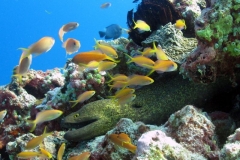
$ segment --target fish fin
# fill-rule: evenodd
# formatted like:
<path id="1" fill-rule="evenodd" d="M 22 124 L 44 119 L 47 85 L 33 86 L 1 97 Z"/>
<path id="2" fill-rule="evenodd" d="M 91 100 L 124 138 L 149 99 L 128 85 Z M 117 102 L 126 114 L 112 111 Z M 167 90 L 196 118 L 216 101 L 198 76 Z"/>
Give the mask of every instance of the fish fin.
<path id="1" fill-rule="evenodd" d="M 101 38 L 104 37 L 106 32 L 102 31 L 99 31 L 99 34 Z"/>
<path id="2" fill-rule="evenodd" d="M 110 80 L 105 83 L 109 83 L 113 81 L 113 77 L 108 71 L 107 74 L 110 78 Z"/>
<path id="3" fill-rule="evenodd" d="M 22 84 L 22 75 L 18 74 L 13 74 L 15 75 L 11 75 L 16 78 L 18 79 L 16 80 L 20 83 L 18 84 Z"/>
<path id="4" fill-rule="evenodd" d="M 68 101 L 70 102 L 74 102 L 74 104 L 70 107 L 72 108 L 78 104 L 79 103 L 76 99 L 75 101 Z"/>
<path id="5" fill-rule="evenodd" d="M 35 130 L 36 126 L 36 121 L 34 120 L 27 120 L 27 124 L 28 122 L 31 126 L 31 127 L 29 132 L 33 132 Z"/>
<path id="6" fill-rule="evenodd" d="M 130 60 L 126 62 L 128 64 L 132 62 L 132 57 L 129 55 L 125 53 L 124 53 L 129 59 L 130 57 Z"/>

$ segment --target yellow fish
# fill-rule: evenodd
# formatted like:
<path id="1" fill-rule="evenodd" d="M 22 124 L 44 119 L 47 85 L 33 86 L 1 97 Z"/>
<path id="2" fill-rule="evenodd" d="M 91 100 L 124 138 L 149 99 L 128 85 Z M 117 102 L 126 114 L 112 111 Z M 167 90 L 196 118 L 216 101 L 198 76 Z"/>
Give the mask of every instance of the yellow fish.
<path id="1" fill-rule="evenodd" d="M 57 160 L 62 160 L 63 155 L 65 150 L 65 143 L 62 143 L 58 151 L 57 156 Z"/>
<path id="2" fill-rule="evenodd" d="M 116 92 L 114 96 L 110 96 L 107 98 L 113 98 L 117 99 L 124 96 L 131 94 L 133 94 L 135 91 L 135 89 L 129 88 L 126 88 L 122 89 Z"/>
<path id="3" fill-rule="evenodd" d="M 13 76 L 17 78 L 20 84 L 22 83 L 22 76 L 26 75 L 29 69 L 32 62 L 32 56 L 31 54 L 28 56 L 24 58 L 21 57 L 23 57 L 28 53 L 24 52 L 23 52 L 20 58 L 19 64 L 14 70 Z"/>
<path id="4" fill-rule="evenodd" d="M 47 159 L 51 159 L 53 157 L 51 153 L 43 148 L 40 147 L 40 149 L 39 147 L 40 151 L 44 157 L 49 158 Z"/>
<path id="5" fill-rule="evenodd" d="M 139 75 L 135 75 L 137 74 L 130 76 L 128 81 L 127 82 L 127 86 L 136 85 L 140 85 L 140 86 L 152 84 L 154 81 L 153 79 L 147 76 Z"/>
<path id="6" fill-rule="evenodd" d="M 67 160 L 89 160 L 89 158 L 91 154 L 90 152 L 84 152 L 80 154 L 81 155 L 71 157 Z"/>
<path id="7" fill-rule="evenodd" d="M 151 60 L 151 59 L 141 55 L 139 56 L 132 57 L 127 54 L 124 53 L 126 56 L 130 58 L 130 61 L 127 62 L 128 65 L 129 63 L 133 62 L 140 66 L 144 67 L 144 64 L 149 65 L 154 65 L 154 61 Z"/>
<path id="8" fill-rule="evenodd" d="M 128 77 L 126 75 L 122 74 L 116 74 L 113 76 L 112 76 L 108 73 L 107 73 L 110 78 L 110 80 L 106 83 L 109 83 L 113 81 L 127 81 L 128 79 Z"/>
<path id="9" fill-rule="evenodd" d="M 154 66 L 145 66 L 147 67 L 152 70 L 147 74 L 147 76 L 151 75 L 154 71 L 161 72 L 168 72 L 175 71 L 177 68 L 177 64 L 175 62 L 168 60 L 160 60 L 156 61 Z"/>
<path id="10" fill-rule="evenodd" d="M 68 23 L 64 25 L 59 29 L 59 34 L 58 32 L 60 40 L 63 42 L 63 38 L 64 34 L 75 29 L 79 26 L 79 23 L 75 22 L 72 22 Z"/>
<path id="11" fill-rule="evenodd" d="M 140 52 L 142 56 L 151 57 L 154 53 L 153 54 L 153 49 L 150 47 L 146 47 L 148 48 L 143 48 L 145 49 L 141 52 L 142 51 L 137 51 Z"/>
<path id="12" fill-rule="evenodd" d="M 27 53 L 22 57 L 20 58 L 23 59 L 29 56 L 30 54 L 39 55 L 43 53 L 48 52 L 53 46 L 55 42 L 54 38 L 50 37 L 44 37 L 42 38 L 35 43 L 31 45 L 27 48 L 18 48 L 24 51 L 25 52 Z"/>
<path id="13" fill-rule="evenodd" d="M 95 91 L 85 91 L 84 93 L 80 94 L 77 98 L 77 100 L 73 101 L 68 101 L 71 102 L 76 102 L 71 106 L 73 107 L 79 103 L 81 103 L 91 98 L 95 93 Z"/>
<path id="14" fill-rule="evenodd" d="M 138 29 L 140 32 L 151 31 L 150 27 L 145 21 L 141 20 L 137 20 L 137 21 L 136 23 L 133 19 L 133 21 L 135 25 L 133 29 L 139 28 Z"/>
<path id="15" fill-rule="evenodd" d="M 36 119 L 32 121 L 33 120 L 28 120 L 28 124 L 29 122 L 32 126 L 30 130 L 30 132 L 34 131 L 36 127 L 37 124 L 42 123 L 44 122 L 53 120 L 61 116 L 64 113 L 60 110 L 57 110 L 53 109 L 51 110 L 44 110 L 40 112 L 36 115 Z"/>
<path id="16" fill-rule="evenodd" d="M 131 93 L 128 94 L 121 97 L 117 98 L 119 104 L 122 105 L 123 105 L 132 101 L 136 98 L 136 95 Z"/>
<path id="17" fill-rule="evenodd" d="M 52 132 L 48 133 L 46 133 L 46 126 L 43 133 L 43 134 L 32 139 L 26 144 L 25 149 L 28 150 L 33 149 L 38 146 L 42 143 L 43 139 L 52 134 Z"/>
<path id="18" fill-rule="evenodd" d="M 111 47 L 107 45 L 101 44 L 95 39 L 94 38 L 96 45 L 94 47 L 96 48 L 94 49 L 99 49 L 100 50 L 105 54 L 115 59 L 118 58 L 118 55 L 116 51 Z"/>
<path id="19" fill-rule="evenodd" d="M 98 70 L 99 71 L 107 71 L 117 66 L 117 63 L 109 61 L 102 61 L 99 63 Z"/>
<path id="20" fill-rule="evenodd" d="M 185 19 L 184 21 L 184 19 L 181 19 L 177 20 L 175 24 L 175 28 L 182 30 L 182 29 L 186 29 Z"/>
<path id="21" fill-rule="evenodd" d="M 127 149 L 133 153 L 135 153 L 137 148 L 138 147 L 132 144 L 131 143 L 130 139 L 128 135 L 124 133 L 120 133 L 122 134 L 113 134 L 109 135 L 109 137 L 110 141 L 119 146 Z"/>
<path id="22" fill-rule="evenodd" d="M 3 120 L 7 113 L 7 112 L 6 108 L 4 111 L 3 109 L 0 113 L 0 122 L 3 121 Z"/>
<path id="23" fill-rule="evenodd" d="M 107 85 L 111 88 L 110 89 L 111 92 L 112 88 L 118 89 L 119 88 L 123 88 L 127 86 L 127 82 L 125 81 L 114 81 L 112 85 Z"/>
<path id="24" fill-rule="evenodd" d="M 153 42 L 153 50 L 149 52 L 155 52 L 156 54 L 157 59 L 160 60 L 168 60 L 169 59 L 167 55 L 165 53 L 160 46 L 156 47 L 155 42 Z"/>
<path id="25" fill-rule="evenodd" d="M 42 156 L 42 154 L 38 152 L 28 151 L 23 151 L 17 154 L 17 158 L 22 159 L 26 159 L 31 158 L 38 157 Z"/>
<path id="26" fill-rule="evenodd" d="M 65 48 L 67 54 L 71 55 L 72 54 L 78 52 L 78 51 L 81 46 L 80 42 L 77 40 L 72 38 L 68 38 L 63 44 L 62 47 Z"/>
<path id="27" fill-rule="evenodd" d="M 94 51 L 82 52 L 79 53 L 73 57 L 72 62 L 76 64 L 87 64 L 92 61 L 96 61 L 99 62 L 104 60 L 108 60 L 112 61 L 116 63 L 120 62 L 118 61 L 117 61 L 110 57 L 106 55 L 101 53 L 101 52 L 97 50 L 92 50 Z"/>
<path id="28" fill-rule="evenodd" d="M 91 61 L 88 63 L 87 64 L 81 63 L 77 64 L 80 66 L 83 66 L 88 69 L 91 70 L 97 69 L 99 65 L 100 62 L 94 60 L 92 61 Z"/>

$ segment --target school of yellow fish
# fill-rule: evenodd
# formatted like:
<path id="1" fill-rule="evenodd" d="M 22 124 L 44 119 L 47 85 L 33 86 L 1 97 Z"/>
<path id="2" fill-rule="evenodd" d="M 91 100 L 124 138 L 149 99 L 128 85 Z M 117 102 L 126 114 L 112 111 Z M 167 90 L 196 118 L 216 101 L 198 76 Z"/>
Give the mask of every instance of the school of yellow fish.
<path id="1" fill-rule="evenodd" d="M 110 90 L 114 88 L 117 90 L 113 96 L 109 96 L 108 98 L 116 99 L 121 106 L 132 101 L 136 98 L 135 91 L 131 86 L 142 86 L 151 84 L 155 81 L 148 76 L 155 71 L 160 73 L 173 71 L 177 69 L 177 64 L 169 59 L 160 46 L 156 46 L 155 42 L 153 42 L 153 48 L 148 47 L 142 51 L 138 51 L 139 55 L 132 57 L 127 54 L 124 54 L 130 59 L 126 64 L 133 63 L 139 66 L 149 69 L 150 71 L 146 76 L 134 74 L 129 76 L 122 74 L 108 75 L 110 79 L 107 83 L 109 83 Z M 121 61 L 117 60 L 118 55 L 115 49 L 111 46 L 107 44 L 101 44 L 95 38 L 95 50 L 84 52 L 80 52 L 73 57 L 72 62 L 89 70 L 97 69 L 100 71 L 107 71 L 115 67 Z M 21 84 L 22 78 L 27 72 L 32 62 L 32 55 L 40 55 L 51 50 L 55 42 L 54 37 L 43 37 L 31 45 L 27 48 L 18 48 L 22 50 L 22 54 L 19 61 L 19 65 L 15 68 L 14 75 Z M 36 157 L 51 159 L 52 155 L 45 149 L 41 145 L 44 138 L 52 134 L 52 132 L 46 134 L 46 127 L 43 134 L 32 139 L 25 145 L 25 150 L 16 155 L 18 158 L 25 159 Z M 62 47 L 66 50 L 66 54 L 72 54 L 78 52 L 81 46 L 80 41 L 73 38 L 68 38 L 64 43 L 64 34 L 76 29 L 79 25 L 77 22 L 71 22 L 62 26 L 59 31 L 59 39 L 63 42 Z M 28 122 L 31 127 L 30 132 L 34 131 L 37 124 L 53 120 L 61 116 L 64 112 L 54 109 L 49 110 L 44 110 L 38 113 L 35 120 L 28 120 Z M 122 133 L 120 134 L 112 134 L 108 137 L 113 143 L 129 150 L 134 153 L 136 150 L 136 145 L 131 144 L 131 140 L 126 134 Z M 72 107 L 89 99 L 95 94 L 95 91 L 86 91 L 77 97 L 77 100 L 69 101 L 74 103 Z M 136 23 L 133 19 L 135 25 L 133 29 L 137 28 L 140 33 L 147 31 L 151 31 L 150 26 L 142 20 L 137 20 Z M 82 154 L 69 158 L 69 160 L 76 160 L 89 159 L 90 155 L 90 152 L 83 152 Z M 57 156 L 57 160 L 62 160 L 65 149 L 65 142 L 59 148 Z M 175 25 L 176 28 L 181 29 L 187 28 L 184 20 L 178 20 Z M 0 122 L 3 120 L 8 111 L 4 110 L 0 112 Z M 40 152 L 28 151 L 40 146 L 39 151 Z M 155 62 L 148 57 L 155 55 L 157 59 Z M 101 6 L 101 8 L 109 7 L 111 4 L 106 3 Z"/>

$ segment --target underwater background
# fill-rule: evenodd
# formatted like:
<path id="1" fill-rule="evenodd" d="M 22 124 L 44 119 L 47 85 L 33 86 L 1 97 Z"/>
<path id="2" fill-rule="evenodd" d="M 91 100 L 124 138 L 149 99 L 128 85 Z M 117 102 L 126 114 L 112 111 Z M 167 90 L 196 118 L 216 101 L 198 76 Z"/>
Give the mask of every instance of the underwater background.
<path id="1" fill-rule="evenodd" d="M 65 24 L 72 21 L 80 23 L 79 27 L 74 32 L 70 32 L 64 36 L 66 40 L 69 37 L 78 39 L 80 41 L 81 45 L 79 52 L 85 51 L 93 49 L 95 43 L 93 38 L 100 39 L 98 31 L 102 30 L 106 27 L 112 24 L 117 24 L 124 28 L 127 28 L 126 22 L 127 12 L 137 6 L 132 1 L 116 0 L 111 3 L 111 7 L 103 9 L 99 7 L 107 1 L 101 0 L 92 0 L 84 1 L 74 0 L 70 1 L 66 0 L 30 0 L 32 1 L 24 0 L 2 0 L 0 7 L 1 12 L 0 16 L 0 20 L 2 24 L 0 33 L 1 37 L 0 42 L 1 42 L 0 49 L 2 53 L 0 55 L 1 62 L 0 73 L 1 73 L 0 80 L 0 85 L 4 85 L 10 83 L 13 69 L 18 64 L 22 51 L 17 48 L 23 47 L 27 48 L 28 46 L 37 41 L 44 36 L 51 36 L 56 40 L 53 48 L 46 54 L 34 58 L 30 68 L 36 70 L 41 70 L 45 71 L 56 67 L 64 67 L 67 58 L 72 58 L 75 54 L 66 56 L 65 50 L 62 46 L 62 42 L 58 39 L 58 30 Z M 122 34 L 123 37 L 127 37 L 127 34 Z"/>

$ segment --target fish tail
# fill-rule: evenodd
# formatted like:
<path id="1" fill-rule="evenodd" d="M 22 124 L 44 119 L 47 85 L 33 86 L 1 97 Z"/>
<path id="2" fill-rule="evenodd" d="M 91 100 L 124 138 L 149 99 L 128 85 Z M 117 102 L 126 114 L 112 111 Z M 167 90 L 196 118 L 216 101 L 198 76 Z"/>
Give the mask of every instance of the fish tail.
<path id="1" fill-rule="evenodd" d="M 132 57 L 125 53 L 124 53 L 130 60 L 126 62 L 128 64 L 132 62 Z"/>
<path id="2" fill-rule="evenodd" d="M 153 69 L 145 76 L 149 76 L 156 70 Z"/>
<path id="3" fill-rule="evenodd" d="M 132 29 L 136 29 L 137 27 L 137 25 L 135 21 L 133 20 L 135 19 L 132 19 L 134 24 L 134 28 Z"/>
<path id="4" fill-rule="evenodd" d="M 27 48 L 18 48 L 18 49 L 23 51 L 24 52 L 26 53 L 22 56 L 21 55 L 20 61 L 21 63 L 21 59 L 22 60 L 27 57 L 31 54 L 30 50 Z"/>
<path id="5" fill-rule="evenodd" d="M 33 132 L 35 130 L 36 126 L 36 121 L 34 120 L 27 120 L 27 123 L 30 124 L 31 128 L 30 127 L 30 132 Z"/>
<path id="6" fill-rule="evenodd" d="M 71 107 L 71 108 L 75 107 L 78 103 L 78 101 L 68 101 L 71 102 L 75 102 Z"/>

